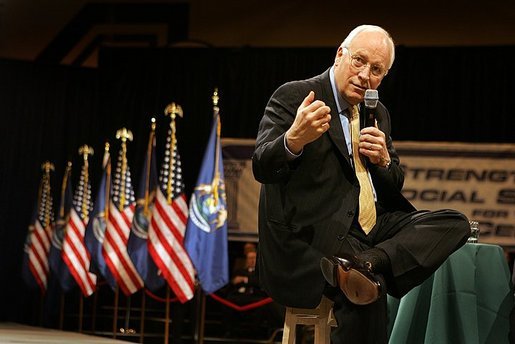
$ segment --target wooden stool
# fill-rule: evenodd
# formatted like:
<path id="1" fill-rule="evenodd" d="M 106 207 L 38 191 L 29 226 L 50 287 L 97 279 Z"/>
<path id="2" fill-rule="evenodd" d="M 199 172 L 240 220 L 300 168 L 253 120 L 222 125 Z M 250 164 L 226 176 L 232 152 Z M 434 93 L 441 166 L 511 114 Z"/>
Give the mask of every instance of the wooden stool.
<path id="1" fill-rule="evenodd" d="M 296 325 L 314 325 L 315 329 L 315 335 L 314 344 L 330 344 L 330 338 L 331 326 L 336 327 L 337 324 L 332 313 L 332 308 L 333 302 L 324 296 L 323 296 L 320 304 L 314 309 L 307 309 L 286 307 L 282 344 L 294 344 L 296 337 Z"/>

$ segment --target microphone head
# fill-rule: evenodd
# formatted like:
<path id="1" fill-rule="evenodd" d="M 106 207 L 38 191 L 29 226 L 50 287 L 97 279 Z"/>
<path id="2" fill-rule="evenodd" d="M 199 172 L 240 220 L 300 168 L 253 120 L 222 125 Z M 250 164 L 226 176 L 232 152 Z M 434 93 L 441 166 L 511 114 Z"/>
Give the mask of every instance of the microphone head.
<path id="1" fill-rule="evenodd" d="M 365 93 L 364 99 L 365 105 L 366 108 L 375 109 L 377 106 L 379 98 L 378 93 L 378 91 L 373 89 L 367 89 Z"/>

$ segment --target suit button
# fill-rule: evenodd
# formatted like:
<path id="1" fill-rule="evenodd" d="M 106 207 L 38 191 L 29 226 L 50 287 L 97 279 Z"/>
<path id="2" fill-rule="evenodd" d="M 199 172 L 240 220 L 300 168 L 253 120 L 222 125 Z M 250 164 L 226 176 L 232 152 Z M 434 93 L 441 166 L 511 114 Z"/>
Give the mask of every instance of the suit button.
<path id="1" fill-rule="evenodd" d="M 354 211 L 350 210 L 347 212 L 348 217 L 353 217 L 354 215 Z"/>
<path id="2" fill-rule="evenodd" d="M 337 240 L 341 241 L 344 240 L 345 236 L 342 234 L 341 234 L 337 236 Z"/>

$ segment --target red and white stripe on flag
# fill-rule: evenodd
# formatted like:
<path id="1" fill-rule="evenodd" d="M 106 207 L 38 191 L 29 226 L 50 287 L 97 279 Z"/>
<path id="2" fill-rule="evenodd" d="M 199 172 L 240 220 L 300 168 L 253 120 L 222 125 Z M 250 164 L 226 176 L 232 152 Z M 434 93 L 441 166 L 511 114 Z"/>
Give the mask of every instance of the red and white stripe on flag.
<path id="1" fill-rule="evenodd" d="M 46 290 L 49 271 L 48 254 L 50 249 L 51 237 L 51 228 L 49 225 L 45 230 L 38 219 L 35 222 L 34 229 L 31 234 L 29 252 L 28 250 L 29 263 L 29 267 L 36 281 L 43 292 Z"/>
<path id="2" fill-rule="evenodd" d="M 135 205 L 133 204 L 127 207 L 121 212 L 118 209 L 112 202 L 110 202 L 108 219 L 102 251 L 105 261 L 117 283 L 125 295 L 130 295 L 136 292 L 144 286 L 144 282 L 138 273 L 127 252 L 127 244 L 130 232 L 132 220 L 134 215 Z"/>
<path id="3" fill-rule="evenodd" d="M 90 255 L 85 245 L 84 238 L 86 225 L 73 206 L 70 211 L 70 215 L 68 223 L 66 227 L 61 256 L 82 292 L 84 296 L 89 296 L 94 293 L 96 284 L 96 275 L 90 272 L 89 271 L 91 260 Z"/>
<path id="4" fill-rule="evenodd" d="M 160 188 L 158 188 L 156 199 L 153 209 L 149 227 L 148 246 L 149 252 L 171 288 L 178 298 L 180 302 L 185 302 L 191 299 L 194 293 L 194 268 L 190 259 L 183 246 L 184 236 L 187 221 L 188 209 L 187 203 L 183 193 L 169 204 L 166 199 Z"/>

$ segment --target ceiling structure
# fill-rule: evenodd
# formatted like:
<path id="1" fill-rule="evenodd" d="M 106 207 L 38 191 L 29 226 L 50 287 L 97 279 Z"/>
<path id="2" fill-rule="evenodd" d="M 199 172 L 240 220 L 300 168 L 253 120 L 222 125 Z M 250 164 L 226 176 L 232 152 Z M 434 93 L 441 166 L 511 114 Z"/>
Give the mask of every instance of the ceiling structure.
<path id="1" fill-rule="evenodd" d="M 230 46 L 335 47 L 354 26 L 364 23 L 374 23 L 384 27 L 391 32 L 397 44 L 411 46 L 464 46 L 487 45 L 515 45 L 515 2 L 508 0 L 491 1 L 488 5 L 463 0 L 449 1 L 438 0 L 418 2 L 415 9 L 412 1 L 402 0 L 393 2 L 373 1 L 356 7 L 354 2 L 346 0 L 317 2 L 298 0 L 271 1 L 267 0 L 220 0 L 216 1 L 202 0 L 181 1 L 177 0 L 140 1 L 126 0 L 55 0 L 51 1 L 29 0 L 0 0 L 0 58 L 4 58 L 95 67 L 98 48 L 103 45 L 158 47 L 184 44 L 225 47 Z"/>

